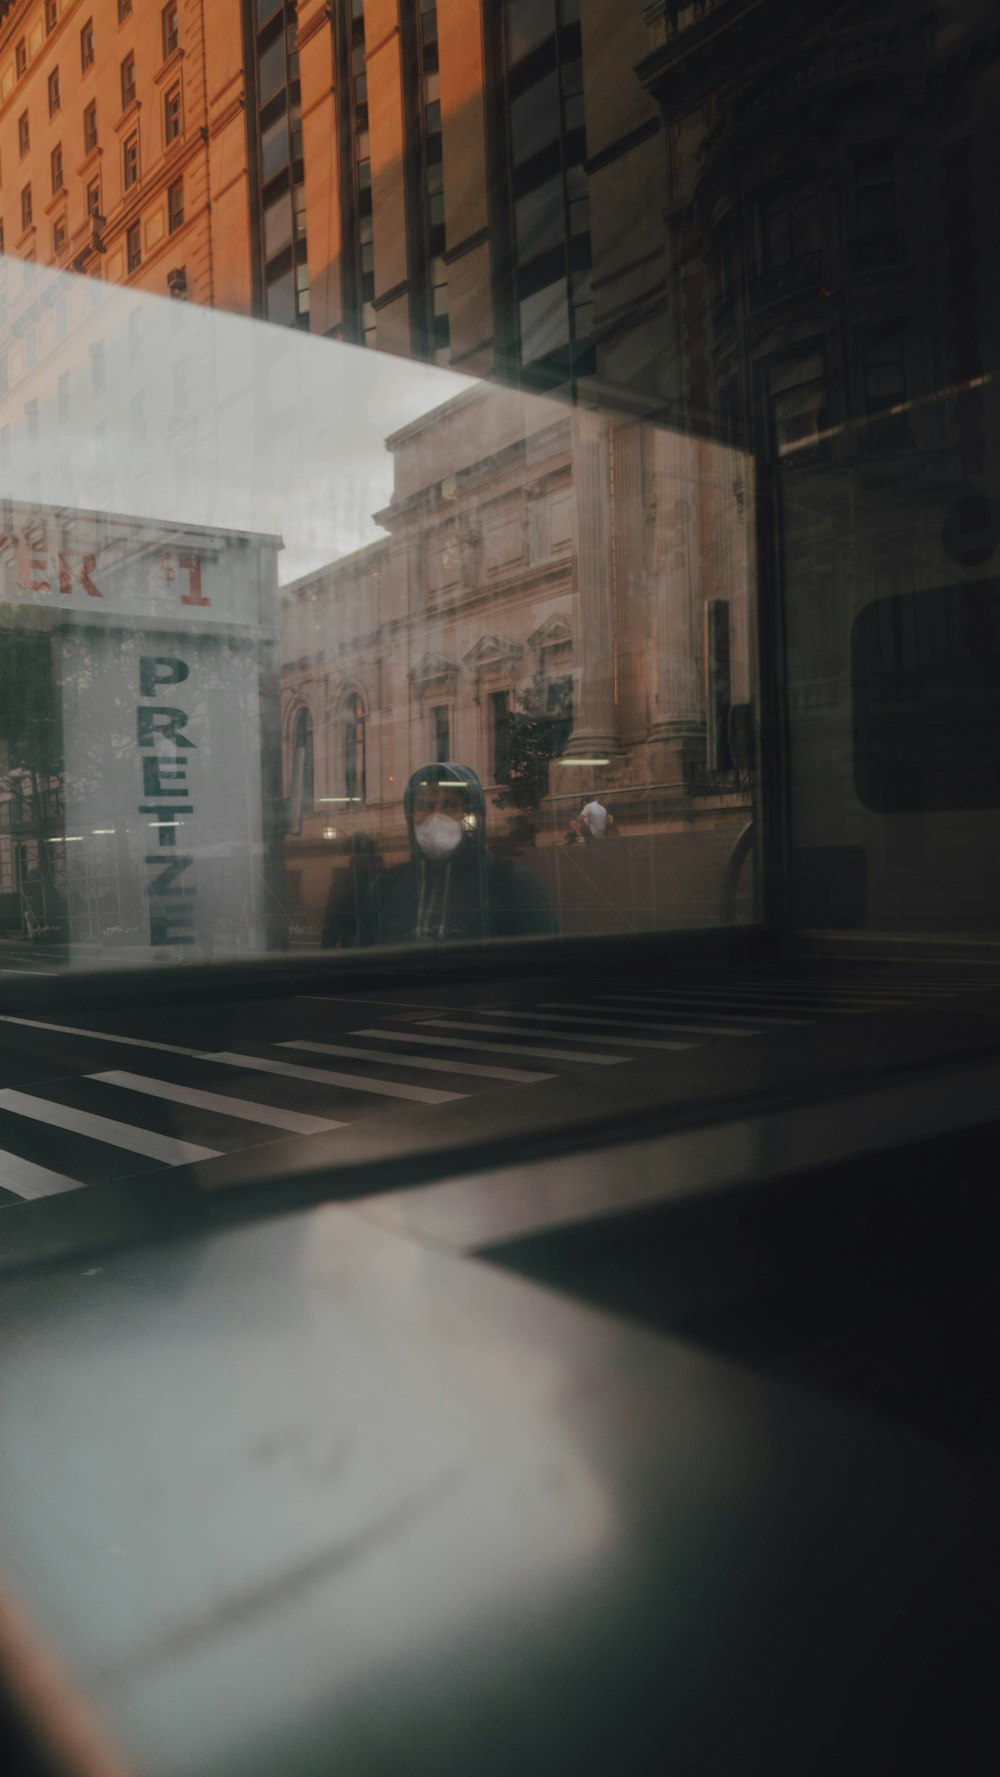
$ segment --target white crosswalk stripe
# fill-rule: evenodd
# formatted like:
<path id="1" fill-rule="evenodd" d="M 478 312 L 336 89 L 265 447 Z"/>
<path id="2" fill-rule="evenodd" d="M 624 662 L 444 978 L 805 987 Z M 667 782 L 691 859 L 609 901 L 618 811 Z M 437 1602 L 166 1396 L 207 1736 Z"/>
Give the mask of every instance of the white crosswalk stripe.
<path id="1" fill-rule="evenodd" d="M 276 1047 L 339 1057 L 379 1062 L 385 1065 L 403 1066 L 455 1075 L 461 1074 L 516 1083 L 534 1083 L 552 1078 L 552 1074 L 536 1071 L 526 1071 L 505 1066 L 435 1059 L 417 1055 L 384 1055 L 373 1049 L 305 1040 L 285 1040 Z"/>
<path id="2" fill-rule="evenodd" d="M 434 1088 L 428 1088 L 324 1069 L 311 1068 L 236 1052 L 221 1051 L 203 1055 L 202 1059 L 226 1066 L 341 1087 L 364 1093 L 428 1104 L 440 1104 L 463 1097 L 461 1093 Z"/>
<path id="3" fill-rule="evenodd" d="M 698 1042 L 624 1037 L 604 1031 L 590 1033 L 586 1031 L 566 1028 L 560 1021 L 550 1018 L 543 1030 L 517 1023 L 498 1023 L 484 1020 L 474 1023 L 441 1020 L 435 1022 L 452 1029 L 482 1030 L 539 1037 L 563 1038 L 574 1041 L 591 1042 L 633 1050 L 642 1049 L 677 1052 L 702 1047 Z"/>
<path id="4" fill-rule="evenodd" d="M 373 1027 L 352 1033 L 366 1038 L 403 1043 L 414 1042 L 442 1047 L 496 1052 L 599 1065 L 618 1065 L 625 1059 L 620 1056 L 593 1054 L 553 1047 L 532 1047 L 518 1043 L 514 1044 L 493 1041 L 479 1042 L 465 1038 L 452 1038 L 428 1035 L 411 1028 L 405 1032 L 395 1032 Z"/>
<path id="5" fill-rule="evenodd" d="M 12 1018 L 6 1021 L 76 1036 L 91 1038 L 174 1054 L 222 1066 L 262 1072 L 310 1081 L 321 1084 L 342 1086 L 360 1092 L 426 1103 L 441 1103 L 464 1095 L 334 1071 L 305 1068 L 231 1051 L 209 1051 L 70 1027 L 37 1021 Z"/>
<path id="6" fill-rule="evenodd" d="M 277 1128 L 303 1135 L 319 1134 L 345 1125 L 341 1122 L 295 1112 L 181 1085 L 161 1079 L 120 1070 L 115 1070 L 86 1076 L 96 1081 L 192 1108 Z"/>
<path id="7" fill-rule="evenodd" d="M 189 1164 L 218 1157 L 219 1151 L 126 1124 L 49 1099 L 45 1099 L 13 1089 L 0 1090 L 0 1109 L 139 1154 L 169 1166 Z"/>
<path id="8" fill-rule="evenodd" d="M 644 1018 L 608 1017 L 601 1012 L 580 1014 L 580 1008 L 583 1002 L 578 1001 L 544 1001 L 546 1007 L 559 1009 L 562 1022 L 570 1021 L 563 1008 L 575 1008 L 572 1020 L 638 1030 L 669 1031 L 707 1036 L 720 1036 L 748 1038 L 760 1034 L 757 1030 L 716 1021 L 710 1022 L 689 1023 L 672 1019 L 667 1023 L 653 1023 Z M 552 1015 L 543 1013 L 530 1013 L 530 1017 L 543 1017 Z"/>
<path id="9" fill-rule="evenodd" d="M 696 996 L 667 994 L 651 990 L 643 994 L 604 994 L 599 997 L 601 1001 L 616 1004 L 622 1003 L 635 1007 L 645 1007 L 666 1014 L 675 1006 L 682 1010 L 693 1011 L 707 1015 L 709 1009 Z M 724 1013 L 727 1023 L 760 1026 L 797 1026 L 804 1027 L 815 1022 L 814 1018 L 791 1017 L 777 1014 L 769 1009 L 750 1016 L 749 1009 L 739 1013 L 732 1012 L 727 1008 Z"/>
<path id="10" fill-rule="evenodd" d="M 84 1187 L 82 1181 L 44 1167 L 17 1154 L 0 1151 L 0 1187 L 26 1200 L 34 1200 Z"/>

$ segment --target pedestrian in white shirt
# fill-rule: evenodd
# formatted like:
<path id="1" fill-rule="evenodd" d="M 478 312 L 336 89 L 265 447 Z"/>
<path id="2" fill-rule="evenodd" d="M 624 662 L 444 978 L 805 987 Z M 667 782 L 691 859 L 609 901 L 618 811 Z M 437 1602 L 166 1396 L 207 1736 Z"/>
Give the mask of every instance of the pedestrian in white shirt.
<path id="1" fill-rule="evenodd" d="M 617 835 L 617 828 L 613 817 L 594 794 L 584 805 L 579 815 L 569 822 L 565 843 L 585 844 L 591 839 L 603 839 L 604 837 Z"/>

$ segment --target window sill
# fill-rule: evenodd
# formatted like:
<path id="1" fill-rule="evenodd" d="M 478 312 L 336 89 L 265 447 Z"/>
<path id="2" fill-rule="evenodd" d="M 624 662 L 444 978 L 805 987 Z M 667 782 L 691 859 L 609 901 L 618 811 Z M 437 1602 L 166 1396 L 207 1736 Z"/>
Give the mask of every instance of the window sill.
<path id="1" fill-rule="evenodd" d="M 179 68 L 184 58 L 185 53 L 183 47 L 178 46 L 163 62 L 154 76 L 154 84 L 161 86 Z"/>
<path id="2" fill-rule="evenodd" d="M 55 189 L 44 207 L 44 213 L 48 216 L 68 201 L 68 189 L 64 181 L 59 187 Z"/>
<path id="3" fill-rule="evenodd" d="M 122 112 L 113 127 L 116 134 L 121 135 L 137 124 L 141 110 L 141 103 L 140 99 L 135 99 Z"/>

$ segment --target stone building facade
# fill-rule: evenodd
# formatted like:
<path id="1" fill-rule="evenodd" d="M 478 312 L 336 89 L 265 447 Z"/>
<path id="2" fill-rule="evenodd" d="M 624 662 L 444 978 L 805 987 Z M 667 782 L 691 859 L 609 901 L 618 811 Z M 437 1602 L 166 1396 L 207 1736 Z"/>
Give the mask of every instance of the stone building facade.
<path id="1" fill-rule="evenodd" d="M 511 818 L 498 806 L 505 726 L 529 688 L 549 707 L 573 710 L 570 738 L 549 769 L 549 793 L 532 816 L 540 852 L 560 839 L 584 792 L 597 789 L 614 810 L 623 836 L 640 843 L 669 833 L 720 834 L 729 846 L 747 820 L 748 784 L 726 754 L 728 709 L 749 701 L 752 570 L 752 485 L 744 459 L 720 446 L 641 423 L 485 385 L 451 402 L 387 440 L 395 466 L 394 499 L 378 516 L 388 538 L 284 589 L 282 596 L 282 726 L 293 902 L 305 924 L 317 919 L 333 859 L 354 833 L 365 832 L 396 857 L 405 845 L 400 796 L 411 771 L 433 758 L 455 758 L 476 768 L 491 796 L 491 831 L 502 838 Z M 723 708 L 712 711 L 707 634 L 723 609 L 729 645 Z"/>

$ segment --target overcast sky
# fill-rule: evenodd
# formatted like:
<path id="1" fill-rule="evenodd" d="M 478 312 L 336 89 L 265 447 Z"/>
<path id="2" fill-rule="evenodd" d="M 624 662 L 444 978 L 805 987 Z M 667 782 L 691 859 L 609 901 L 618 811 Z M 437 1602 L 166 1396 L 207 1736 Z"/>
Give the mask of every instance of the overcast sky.
<path id="1" fill-rule="evenodd" d="M 0 401 L 0 426 L 10 426 L 3 494 L 18 499 L 280 535 L 286 540 L 279 572 L 283 583 L 384 535 L 370 518 L 392 495 L 392 463 L 384 437 L 474 384 L 469 379 L 400 358 L 195 306 L 7 261 L 10 278 L 19 280 L 11 312 L 18 315 L 20 287 L 35 309 L 35 320 L 15 334 L 6 326 L 0 335 L 0 356 L 7 357 L 8 391 Z M 25 403 L 38 401 L 37 436 L 30 436 Z M 94 347 L 103 358 L 105 389 L 95 389 Z M 186 432 L 193 420 L 198 434 L 193 447 Z M 62 412 L 56 387 L 63 375 Z"/>

